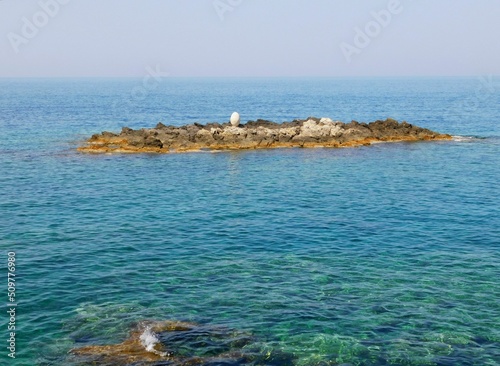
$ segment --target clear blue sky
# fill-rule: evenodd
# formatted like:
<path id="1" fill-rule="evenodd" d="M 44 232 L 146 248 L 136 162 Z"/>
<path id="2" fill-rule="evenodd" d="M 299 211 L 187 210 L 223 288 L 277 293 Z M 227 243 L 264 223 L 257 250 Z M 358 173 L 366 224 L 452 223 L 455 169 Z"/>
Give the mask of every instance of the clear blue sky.
<path id="1" fill-rule="evenodd" d="M 400 8 L 387 25 L 379 29 L 372 23 L 370 43 L 352 56 L 348 63 L 340 44 L 351 44 L 354 48 L 355 28 L 363 30 L 374 18 L 371 12 L 388 9 L 389 0 L 63 0 L 0 0 L 0 77 L 35 76 L 144 76 L 146 66 L 157 67 L 173 76 L 334 76 L 471 75 L 500 74 L 500 2 L 496 0 L 400 0 Z M 41 3 L 53 1 L 69 2 L 49 16 L 41 7 Z M 40 25 L 27 33 L 23 17 Z M 213 4 L 221 6 L 218 14 Z M 223 9 L 224 4 L 233 11 Z"/>

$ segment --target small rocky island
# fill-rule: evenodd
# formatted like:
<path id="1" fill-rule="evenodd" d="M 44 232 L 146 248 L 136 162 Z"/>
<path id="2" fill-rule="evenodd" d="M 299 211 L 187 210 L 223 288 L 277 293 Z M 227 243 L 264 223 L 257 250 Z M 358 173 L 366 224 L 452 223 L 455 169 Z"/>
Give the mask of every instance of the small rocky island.
<path id="1" fill-rule="evenodd" d="M 120 133 L 104 132 L 92 136 L 85 145 L 78 148 L 80 152 L 99 153 L 162 153 L 196 151 L 231 150 L 297 147 L 349 147 L 367 145 L 378 142 L 445 140 L 451 140 L 451 135 L 442 134 L 404 122 L 400 123 L 394 119 L 379 120 L 369 123 L 360 123 L 355 121 L 344 123 L 326 118 L 320 118 L 310 117 L 304 120 L 295 120 L 291 122 L 277 123 L 264 120 L 250 121 L 245 124 L 239 124 L 239 116 L 236 112 L 231 118 L 231 122 L 221 124 L 217 123 L 201 124 L 196 123 L 179 127 L 165 125 L 159 122 L 155 128 L 133 130 L 125 126 Z"/>

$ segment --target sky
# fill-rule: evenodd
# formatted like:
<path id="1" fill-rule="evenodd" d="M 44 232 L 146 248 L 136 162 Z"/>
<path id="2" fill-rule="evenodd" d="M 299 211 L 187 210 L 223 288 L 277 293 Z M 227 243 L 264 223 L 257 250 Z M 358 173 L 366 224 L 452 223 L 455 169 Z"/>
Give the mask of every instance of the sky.
<path id="1" fill-rule="evenodd" d="M 422 76 L 500 75 L 500 4 L 498 0 L 0 0 L 0 77 L 141 77 L 148 70 L 179 77 L 282 77 Z"/>

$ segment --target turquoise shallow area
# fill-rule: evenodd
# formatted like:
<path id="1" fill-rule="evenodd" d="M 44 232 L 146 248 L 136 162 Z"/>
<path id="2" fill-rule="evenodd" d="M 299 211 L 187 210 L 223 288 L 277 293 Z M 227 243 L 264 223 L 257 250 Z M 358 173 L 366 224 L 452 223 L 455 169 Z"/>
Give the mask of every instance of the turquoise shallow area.
<path id="1" fill-rule="evenodd" d="M 296 365 L 498 365 L 500 361 L 500 168 L 499 85 L 494 78 L 493 90 L 485 89 L 479 79 L 467 79 L 191 80 L 179 79 L 165 80 L 142 100 L 131 98 L 130 91 L 141 80 L 0 80 L 0 247 L 7 264 L 7 251 L 16 251 L 18 276 L 18 356 L 13 365 L 71 365 L 66 355 L 71 348 L 94 344 L 123 342 L 132 324 L 143 319 L 174 319 L 226 326 L 255 335 L 252 347 L 263 354 L 284 351 Z M 176 124 L 225 120 L 236 107 L 245 119 L 265 118 L 280 121 L 313 115 L 345 120 L 369 121 L 388 116 L 462 137 L 450 142 L 382 144 L 352 149 L 298 149 L 162 155 L 87 155 L 74 152 L 77 141 L 100 130 L 119 130 L 122 126 L 149 127 L 160 121 Z M 5 317 L 0 317 L 0 334 L 7 335 Z"/>

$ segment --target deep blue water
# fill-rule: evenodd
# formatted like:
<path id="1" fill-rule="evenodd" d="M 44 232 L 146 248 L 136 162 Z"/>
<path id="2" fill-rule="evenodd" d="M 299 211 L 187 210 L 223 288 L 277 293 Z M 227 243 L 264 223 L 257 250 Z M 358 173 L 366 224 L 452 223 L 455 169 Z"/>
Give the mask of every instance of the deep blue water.
<path id="1" fill-rule="evenodd" d="M 7 315 L 0 317 L 1 360 L 13 365 L 74 365 L 67 357 L 69 349 L 95 344 L 110 344 L 124 341 L 132 323 L 145 319 L 171 319 L 231 327 L 256 337 L 249 347 L 263 354 L 282 352 L 290 357 L 282 365 L 500 365 L 500 79 L 486 83 L 478 78 L 360 79 L 165 79 L 137 93 L 141 79 L 23 79 L 0 79 L 0 239 L 2 276 L 7 277 L 7 252 L 16 251 L 17 340 L 16 360 L 7 358 Z M 153 127 L 158 121 L 176 125 L 195 122 L 225 121 L 237 109 L 245 120 L 263 118 L 279 122 L 312 116 L 367 122 L 390 117 L 461 137 L 449 142 L 397 143 L 345 149 L 294 149 L 161 155 L 85 155 L 74 150 L 83 139 L 102 130 L 118 131 L 123 127 Z M 7 280 L 0 301 L 7 308 Z M 187 351 L 201 354 L 204 347 Z"/>

